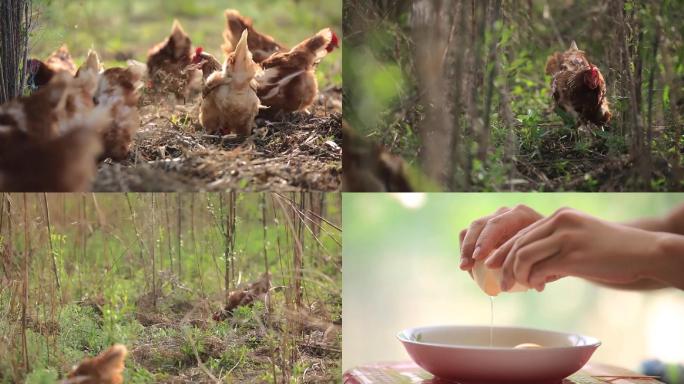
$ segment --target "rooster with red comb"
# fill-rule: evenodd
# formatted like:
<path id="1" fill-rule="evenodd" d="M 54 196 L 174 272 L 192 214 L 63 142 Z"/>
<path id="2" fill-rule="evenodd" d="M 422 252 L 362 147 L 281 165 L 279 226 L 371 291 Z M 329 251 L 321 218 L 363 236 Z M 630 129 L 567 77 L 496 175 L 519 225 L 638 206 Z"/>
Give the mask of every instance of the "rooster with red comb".
<path id="1" fill-rule="evenodd" d="M 193 56 L 191 60 L 191 65 L 202 71 L 205 80 L 213 73 L 221 70 L 222 65 L 214 56 L 205 51 L 204 51 L 203 47 L 197 47 Z"/>

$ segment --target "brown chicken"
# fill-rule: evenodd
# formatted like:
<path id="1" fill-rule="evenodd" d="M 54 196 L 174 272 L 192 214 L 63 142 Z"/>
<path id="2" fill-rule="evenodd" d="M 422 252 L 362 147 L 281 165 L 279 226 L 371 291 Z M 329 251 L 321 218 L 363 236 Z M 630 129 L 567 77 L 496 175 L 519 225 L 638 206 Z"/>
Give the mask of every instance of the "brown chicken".
<path id="1" fill-rule="evenodd" d="M 193 89 L 201 87 L 201 73 L 193 68 L 187 69 L 192 61 L 192 43 L 190 38 L 183 29 L 178 20 L 174 20 L 172 30 L 169 37 L 151 49 L 148 54 L 147 65 L 149 77 L 155 90 L 164 93 L 173 93 L 179 98 L 187 98 Z"/>
<path id="2" fill-rule="evenodd" d="M 415 189 L 411 185 L 404 160 L 400 157 L 390 153 L 380 145 L 369 142 L 351 129 L 347 124 L 343 123 L 342 155 L 343 159 L 342 190 L 352 192 L 411 192 Z"/>
<path id="3" fill-rule="evenodd" d="M 257 77 L 258 87 L 258 95 L 263 105 L 268 107 L 267 114 L 274 114 L 281 111 L 290 112 L 306 109 L 314 102 L 318 89 L 315 71 L 316 64 L 329 53 L 339 46 L 339 37 L 329 28 L 325 28 L 312 37 L 302 42 L 287 52 L 278 53 L 274 54 L 261 63 L 264 71 Z"/>
<path id="4" fill-rule="evenodd" d="M 254 62 L 247 43 L 248 31 L 245 30 L 233 53 L 228 55 L 221 71 L 213 73 L 207 80 L 202 92 L 202 99 L 200 117 L 201 124 L 209 133 L 224 135 L 231 133 L 236 133 L 242 137 L 249 136 L 261 103 L 256 93 L 256 83 L 254 79 L 259 70 L 259 65 Z"/>
<path id="5" fill-rule="evenodd" d="M 285 47 L 277 42 L 273 37 L 257 32 L 253 27 L 253 23 L 251 19 L 243 16 L 236 10 L 229 9 L 224 12 L 226 19 L 226 27 L 223 34 L 224 42 L 222 48 L 226 55 L 231 53 L 235 48 L 245 28 L 249 32 L 248 43 L 255 62 L 260 63 L 276 52 L 286 51 Z"/>
<path id="6" fill-rule="evenodd" d="M 606 95 L 606 86 L 605 81 L 599 69 L 587 59 L 583 51 L 577 50 L 577 46 L 574 41 L 569 50 L 562 54 L 556 53 L 548 59 L 546 69 L 548 74 L 553 74 L 552 87 L 552 94 L 556 105 L 561 109 L 569 113 L 583 124 L 590 122 L 599 126 L 607 124 L 612 117 Z"/>
<path id="7" fill-rule="evenodd" d="M 201 47 L 197 47 L 191 61 L 191 67 L 193 66 L 198 69 L 202 71 L 203 77 L 205 80 L 212 74 L 217 71 L 220 71 L 222 67 L 221 63 L 212 55 L 207 52 Z"/>
<path id="8" fill-rule="evenodd" d="M 97 105 L 107 110 L 111 118 L 111 123 L 102 131 L 102 136 L 104 151 L 100 159 L 110 158 L 116 161 L 120 161 L 128 158 L 133 137 L 140 127 L 140 118 L 137 106 L 138 100 L 140 96 L 139 91 L 143 85 L 142 80 L 145 74 L 146 68 L 144 64 L 133 61 L 129 61 L 127 68 L 108 68 L 99 75 L 98 85 L 93 98 Z M 96 52 L 91 51 L 84 66 L 86 70 L 95 70 L 100 68 L 99 59 Z"/>
<path id="9" fill-rule="evenodd" d="M 43 62 L 37 59 L 30 59 L 27 61 L 28 69 L 28 84 L 34 89 L 38 88 L 47 84 L 55 74 L 61 71 L 69 72 L 72 76 L 76 74 L 76 66 L 72 58 L 66 45 L 62 45 L 59 49 L 52 53 L 45 62 Z"/>
<path id="10" fill-rule="evenodd" d="M 582 67 L 589 65 L 589 62 L 584 51 L 579 50 L 575 41 L 572 41 L 570 48 L 564 52 L 556 52 L 547 58 L 546 70 L 546 74 L 554 76 L 557 72 L 566 70 L 575 71 Z"/>
<path id="11" fill-rule="evenodd" d="M 266 300 L 266 297 L 271 287 L 271 273 L 264 273 L 259 279 L 249 284 L 244 288 L 229 292 L 227 303 L 224 309 L 213 314 L 213 319 L 216 321 L 221 321 L 231 316 L 236 307 L 252 305 L 255 300 Z"/>
<path id="12" fill-rule="evenodd" d="M 100 132 L 109 122 L 106 110 L 86 105 L 88 94 L 85 87 L 91 86 L 85 74 L 75 79 L 67 72 L 56 73 L 49 83 L 30 96 L 16 99 L 0 106 L 0 190 L 6 191 L 67 192 L 88 190 L 96 170 L 96 158 L 101 153 Z"/>
<path id="13" fill-rule="evenodd" d="M 128 352 L 126 346 L 117 343 L 94 358 L 86 358 L 70 372 L 67 379 L 61 382 L 64 384 L 119 384 L 123 383 L 123 378 L 122 374 L 125 368 L 124 364 L 126 356 Z"/>

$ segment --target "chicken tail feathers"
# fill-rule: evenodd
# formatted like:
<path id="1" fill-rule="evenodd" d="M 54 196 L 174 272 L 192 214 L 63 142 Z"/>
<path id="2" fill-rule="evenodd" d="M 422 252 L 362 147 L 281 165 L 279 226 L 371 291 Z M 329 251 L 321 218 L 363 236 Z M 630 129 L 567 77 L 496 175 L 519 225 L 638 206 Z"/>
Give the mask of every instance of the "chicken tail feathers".
<path id="1" fill-rule="evenodd" d="M 224 40 L 224 44 L 222 45 L 222 49 L 226 55 L 227 55 L 235 50 L 238 41 L 243 31 L 250 28 L 252 24 L 251 19 L 243 17 L 237 10 L 231 9 L 227 9 L 224 13 L 226 20 L 226 27 L 223 36 Z"/>
<path id="2" fill-rule="evenodd" d="M 237 84 L 241 84 L 250 81 L 255 75 L 257 71 L 257 65 L 254 63 L 253 58 L 248 46 L 248 30 L 245 29 L 242 33 L 241 37 L 235 47 L 235 51 L 231 55 L 226 62 L 226 66 L 231 65 L 231 74 L 232 78 Z"/>
<path id="3" fill-rule="evenodd" d="M 293 48 L 292 51 L 305 51 L 312 52 L 315 56 L 316 60 L 320 60 L 335 48 L 338 48 L 339 40 L 336 34 L 329 28 L 325 28 L 317 33 L 316 35 L 302 42 Z"/>

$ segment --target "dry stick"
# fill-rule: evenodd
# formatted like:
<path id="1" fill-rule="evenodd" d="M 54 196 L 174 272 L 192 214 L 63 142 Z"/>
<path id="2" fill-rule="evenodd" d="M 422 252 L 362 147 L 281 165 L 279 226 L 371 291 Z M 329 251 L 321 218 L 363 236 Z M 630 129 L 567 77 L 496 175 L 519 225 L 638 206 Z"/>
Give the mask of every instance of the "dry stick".
<path id="1" fill-rule="evenodd" d="M 22 325 L 21 329 L 22 345 L 22 350 L 24 361 L 24 367 L 26 375 L 30 370 L 28 355 L 26 331 L 27 325 L 27 308 L 29 300 L 29 277 L 28 273 L 29 243 L 27 207 L 26 193 L 23 193 L 24 238 L 23 278 L 23 289 L 22 312 Z"/>
<path id="2" fill-rule="evenodd" d="M 225 192 L 220 193 L 220 211 L 221 215 L 225 215 L 225 224 L 223 225 L 224 241 L 224 285 L 226 305 L 228 305 L 228 298 L 230 290 L 229 260 L 231 251 L 230 246 L 230 215 L 224 213 L 225 199 Z"/>
<path id="3" fill-rule="evenodd" d="M 207 208 L 210 214 L 214 221 L 215 226 L 218 230 L 218 234 L 224 239 L 224 254 L 225 252 L 225 238 L 224 236 L 225 232 L 222 219 L 223 211 L 223 193 L 218 193 L 220 209 L 219 214 L 220 215 L 216 215 L 214 211 L 214 207 L 209 194 L 206 198 L 207 204 Z M 211 252 L 212 260 L 215 266 L 214 270 L 216 273 L 217 282 L 221 280 L 220 270 L 221 270 L 218 262 L 216 258 L 216 252 Z M 221 219 L 218 217 L 221 216 Z M 227 306 L 227 300 L 226 303 Z"/>
<path id="4" fill-rule="evenodd" d="M 622 52 L 622 68 L 627 77 L 628 85 L 630 96 L 630 116 L 633 136 L 632 138 L 631 155 L 639 162 L 639 156 L 643 147 L 642 130 L 640 126 L 638 115 L 639 115 L 637 102 L 636 87 L 634 76 L 631 69 L 629 51 L 627 43 L 626 25 L 627 21 L 624 14 L 624 10 L 620 2 L 616 0 L 615 4 L 620 18 L 619 23 L 620 24 L 618 36 L 620 40 Z"/>
<path id="5" fill-rule="evenodd" d="M 195 221 L 194 223 L 195 215 L 195 193 L 190 194 L 191 200 L 190 213 L 191 229 L 191 240 L 193 248 L 193 254 L 198 260 L 197 265 L 197 269 L 199 277 L 200 283 L 200 290 L 203 297 L 206 297 L 204 286 L 202 267 L 203 263 L 203 255 L 201 252 L 198 256 L 198 251 L 195 230 Z"/>
<path id="6" fill-rule="evenodd" d="M 308 213 L 313 213 L 310 211 L 305 212 L 298 209 L 295 204 L 290 201 L 286 199 L 285 200 L 294 211 L 298 213 L 300 220 L 306 219 L 312 222 L 314 221 L 305 214 Z M 319 238 L 315 235 L 313 231 L 309 226 L 304 223 L 305 227 L 312 235 L 315 239 L 318 245 L 319 245 L 325 249 Z M 326 231 L 329 237 L 339 245 L 339 240 L 335 239 L 332 235 Z M 330 256 L 330 254 L 327 255 Z M 327 249 L 326 252 L 327 254 Z"/>
<path id="7" fill-rule="evenodd" d="M 495 24 L 499 17 L 499 10 L 501 6 L 501 0 L 497 0 L 496 4 L 494 7 L 494 15 L 489 26 L 492 33 L 492 41 L 490 42 L 489 59 L 490 70 L 488 74 L 487 91 L 485 99 L 484 118 L 484 123 L 480 135 L 480 139 L 478 145 L 478 158 L 484 167 L 487 158 L 490 134 L 490 120 L 491 104 L 493 96 L 494 84 L 494 79 L 497 73 L 498 56 L 496 51 L 496 47 L 498 40 L 498 36 L 495 32 Z"/>
<path id="8" fill-rule="evenodd" d="M 463 110 L 462 100 L 463 92 L 463 55 L 456 52 L 455 57 L 454 69 L 451 81 L 453 84 L 453 99 L 452 114 L 453 125 L 451 141 L 451 152 L 452 156 L 451 161 L 454 167 L 459 167 L 464 170 L 464 163 L 463 148 L 461 148 L 462 135 L 461 118 Z M 453 7 L 454 15 L 452 18 L 452 32 L 457 24 L 459 27 L 459 31 L 457 40 L 454 45 L 459 48 L 464 44 L 465 28 L 465 11 L 464 2 L 459 2 Z M 453 169 L 450 173 L 448 182 L 450 190 L 458 190 L 461 186 L 456 177 L 457 173 L 457 169 Z M 451 36 L 448 43 L 451 44 Z"/>
<path id="9" fill-rule="evenodd" d="M 294 284 L 295 302 L 296 308 L 301 308 L 302 304 L 302 285 L 303 251 L 301 220 L 295 221 L 296 217 L 296 210 L 292 208 L 292 215 L 288 216 L 288 220 L 291 220 L 293 225 L 293 237 L 295 241 L 293 244 L 293 255 L 294 277 Z M 300 195 L 300 210 L 303 210 L 304 199 L 304 195 L 303 191 Z M 293 193 L 293 199 L 296 204 L 296 195 Z"/>
<path id="10" fill-rule="evenodd" d="M 319 219 L 338 231 L 342 232 L 342 228 L 324 217 L 320 216 L 313 212 L 309 211 L 308 213 L 315 217 L 315 218 Z M 290 206 L 294 206 L 294 203 L 287 197 L 280 193 L 275 192 L 277 193 L 273 193 L 274 195 L 279 197 L 287 202 Z M 341 245 L 338 241 L 337 244 L 341 246 Z M 332 237 L 328 232 L 327 234 Z M 308 220 L 312 221 L 311 219 Z M 335 240 L 334 237 L 333 240 Z"/>
<path id="11" fill-rule="evenodd" d="M 233 283 L 234 287 L 236 287 L 235 280 L 235 257 L 236 227 L 236 216 L 237 196 L 235 191 L 231 191 L 229 194 L 230 198 L 230 230 L 231 234 L 230 239 L 230 246 L 231 250 L 230 255 L 231 280 Z"/>
<path id="12" fill-rule="evenodd" d="M 144 267 L 145 264 L 144 255 L 145 245 L 135 219 L 136 215 L 135 211 L 133 209 L 129 194 L 126 191 L 125 195 L 131 219 L 137 239 L 139 244 L 140 254 L 140 259 Z M 154 269 L 153 271 L 153 278 L 154 276 Z M 147 279 L 145 279 L 147 285 Z"/>
<path id="13" fill-rule="evenodd" d="M 290 263 L 284 263 L 282 255 L 280 231 L 276 231 L 276 239 L 278 258 L 280 267 L 280 271 L 285 271 L 288 273 L 283 278 L 289 288 L 292 284 L 292 272 Z M 281 359 L 284 363 L 281 368 L 282 376 L 281 382 L 289 382 L 289 376 L 287 360 L 287 356 L 283 356 Z M 291 289 L 286 289 L 284 292 L 285 304 L 287 310 L 292 310 L 293 301 L 291 295 Z M 286 354 L 289 350 L 287 342 L 288 342 L 288 334 L 286 329 L 285 334 L 281 339 L 281 353 Z M 278 194 L 271 194 L 272 201 L 277 201 L 280 207 L 280 211 L 285 217 L 287 220 L 288 216 L 287 211 L 278 198 Z M 275 204 L 272 204 L 274 221 L 277 221 L 277 213 Z M 286 241 L 289 239 L 290 231 L 285 230 Z"/>
<path id="14" fill-rule="evenodd" d="M 646 159 L 649 175 L 652 171 L 652 143 L 653 137 L 652 114 L 653 94 L 654 78 L 657 66 L 656 65 L 656 61 L 660 35 L 660 25 L 657 20 L 653 42 L 651 65 L 648 83 L 648 105 L 647 120 Z"/>
<path id="15" fill-rule="evenodd" d="M 87 217 L 86 206 L 86 195 L 81 193 L 81 212 L 82 214 L 80 222 L 79 229 L 81 237 L 81 250 L 80 263 L 83 264 L 86 259 L 87 245 L 87 234 L 86 236 L 87 228 L 87 222 L 86 215 Z M 82 274 L 79 268 L 78 278 L 79 284 L 79 291 L 82 291 Z"/>
<path id="16" fill-rule="evenodd" d="M 264 261 L 264 270 L 267 275 L 269 272 L 269 268 L 267 250 L 266 243 L 267 245 L 267 237 L 266 214 L 266 198 L 265 193 L 262 193 L 260 197 L 261 197 L 262 214 L 262 232 L 263 236 L 262 245 L 262 250 Z M 270 304 L 268 310 L 270 311 Z"/>
<path id="17" fill-rule="evenodd" d="M 181 221 L 182 217 L 181 215 L 182 211 L 182 207 L 181 194 L 177 192 L 177 253 L 178 259 L 177 258 L 178 267 L 178 280 L 181 281 L 182 277 L 182 248 L 181 250 L 182 242 L 181 234 L 182 232 Z"/>
<path id="18" fill-rule="evenodd" d="M 168 193 L 163 193 L 164 201 L 164 207 L 165 215 L 166 223 L 165 221 L 166 227 L 166 232 L 165 234 L 167 238 L 167 251 L 169 259 L 169 267 L 172 274 L 173 272 L 173 263 L 171 247 L 170 228 L 170 223 L 168 203 Z M 164 270 L 163 269 L 163 258 L 161 254 L 161 248 L 160 250 L 160 269 Z"/>
<path id="19" fill-rule="evenodd" d="M 57 268 L 56 257 L 53 246 L 52 240 L 51 223 L 50 216 L 49 207 L 47 199 L 47 194 L 43 192 L 43 199 L 46 218 L 48 238 L 49 247 L 51 256 L 52 268 L 54 275 L 55 281 L 59 292 L 59 296 L 61 299 L 61 285 L 59 279 Z"/>
<path id="20" fill-rule="evenodd" d="M 156 308 L 157 296 L 156 287 L 156 263 L 155 250 L 157 242 L 156 229 L 156 197 L 154 193 L 151 194 L 152 204 L 152 210 L 151 215 L 152 225 L 152 236 L 151 234 L 152 239 L 151 255 L 152 263 L 152 283 L 153 287 L 152 291 L 153 297 L 153 308 L 157 309 Z"/>

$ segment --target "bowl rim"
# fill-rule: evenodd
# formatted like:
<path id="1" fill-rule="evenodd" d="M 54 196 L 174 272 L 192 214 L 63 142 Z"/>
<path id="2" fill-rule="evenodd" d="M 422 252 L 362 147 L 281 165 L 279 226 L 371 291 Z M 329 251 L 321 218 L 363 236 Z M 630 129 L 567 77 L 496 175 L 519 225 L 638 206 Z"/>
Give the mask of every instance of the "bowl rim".
<path id="1" fill-rule="evenodd" d="M 573 332 L 564 332 L 537 328 L 514 326 L 493 326 L 494 329 L 502 329 L 532 331 L 539 331 L 554 334 L 568 336 L 576 336 L 587 341 L 587 344 L 570 346 L 542 347 L 538 349 L 517 349 L 510 347 L 484 346 L 472 346 L 452 344 L 431 343 L 418 341 L 407 338 L 405 334 L 423 329 L 446 329 L 450 328 L 471 329 L 486 329 L 490 328 L 489 326 L 477 325 L 435 325 L 433 326 L 423 326 L 407 328 L 397 333 L 396 337 L 401 342 L 421 346 L 427 346 L 455 350 L 485 350 L 508 351 L 519 351 L 534 352 L 556 350 L 561 350 L 583 348 L 598 348 L 602 343 L 599 339 Z"/>

